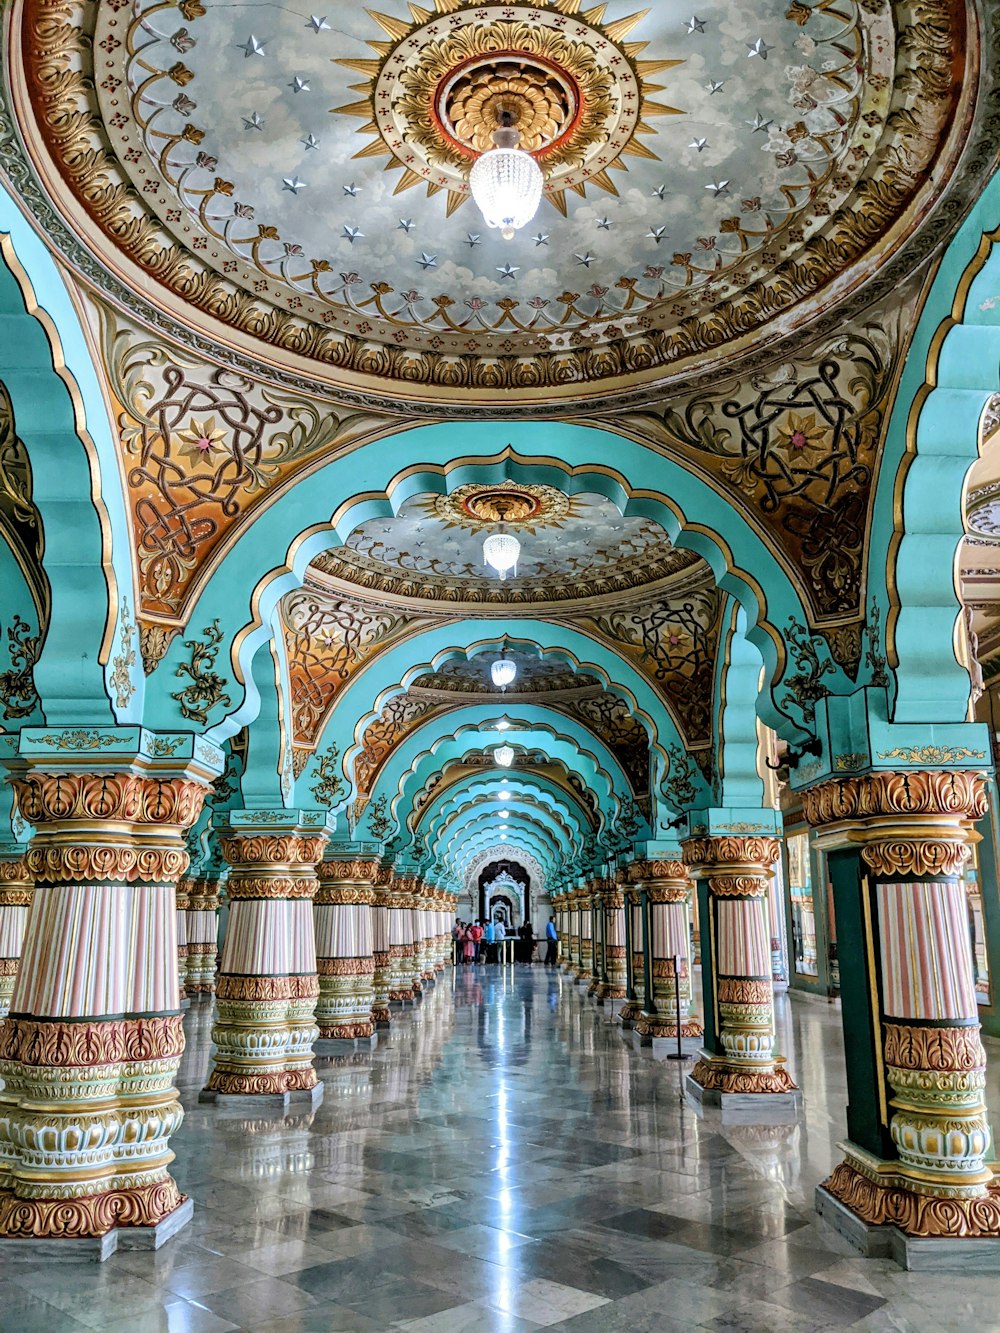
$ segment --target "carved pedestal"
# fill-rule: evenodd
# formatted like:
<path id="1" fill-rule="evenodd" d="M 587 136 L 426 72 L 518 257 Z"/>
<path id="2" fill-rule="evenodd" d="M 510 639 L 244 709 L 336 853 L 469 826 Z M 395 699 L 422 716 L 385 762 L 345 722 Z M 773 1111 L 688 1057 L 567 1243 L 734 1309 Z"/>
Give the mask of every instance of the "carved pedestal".
<path id="1" fill-rule="evenodd" d="M 319 997 L 316 1012 L 320 1040 L 370 1038 L 375 1031 L 372 1011 L 375 998 L 372 907 L 375 900 L 374 879 L 377 863 L 358 860 L 326 860 L 317 865 L 318 888 L 314 906 Z"/>
<path id="2" fill-rule="evenodd" d="M 690 955 L 689 910 L 691 886 L 685 865 L 680 861 L 657 861 L 647 863 L 643 869 L 642 888 L 646 903 L 647 939 L 650 992 L 634 1029 L 643 1044 L 666 1038 L 675 1043 L 678 1035 L 677 1018 L 679 988 L 682 1043 L 696 1041 L 703 1037 L 703 1027 L 692 1015 L 692 961 Z M 679 972 L 675 978 L 675 959 Z"/>
<path id="3" fill-rule="evenodd" d="M 101 1259 L 114 1250 L 120 1228 L 146 1228 L 146 1243 L 154 1245 L 190 1216 L 190 1207 L 167 1171 L 173 1155 L 168 1142 L 183 1118 L 174 1080 L 184 1043 L 178 995 L 175 886 L 189 863 L 183 834 L 198 816 L 212 770 L 174 778 L 143 775 L 134 744 L 119 768 L 101 772 L 61 771 L 20 770 L 14 781 L 20 812 L 37 830 L 25 861 L 35 886 L 9 1015 L 0 1031 L 0 1237 L 92 1241 Z M 109 729 L 105 752 L 119 740 Z"/>
<path id="4" fill-rule="evenodd" d="M 218 881 L 209 877 L 188 880 L 187 940 L 187 967 L 186 988 L 189 996 L 209 995 L 214 992 L 218 949 L 218 910 L 219 888 Z"/>
<path id="5" fill-rule="evenodd" d="M 28 913 L 33 893 L 33 884 L 24 855 L 0 861 L 0 1020 L 8 1014 L 23 945 Z"/>
<path id="6" fill-rule="evenodd" d="M 715 836 L 691 838 L 683 843 L 683 859 L 698 879 L 707 883 L 708 942 L 703 924 L 703 974 L 706 980 L 706 1015 L 715 1015 L 711 1038 L 688 1080 L 688 1090 L 700 1101 L 723 1105 L 727 1097 L 757 1097 L 797 1095 L 797 1090 L 773 1044 L 773 1000 L 769 927 L 765 900 L 771 869 L 780 854 L 777 840 L 767 836 Z"/>
<path id="7" fill-rule="evenodd" d="M 315 1009 L 319 993 L 312 904 L 317 887 L 315 869 L 326 839 L 325 833 L 299 826 L 280 827 L 280 812 L 249 811 L 242 814 L 265 825 L 265 832 L 235 823 L 221 839 L 222 851 L 230 867 L 227 890 L 231 908 L 216 989 L 216 1021 L 211 1034 L 216 1046 L 212 1070 L 202 1098 L 269 1097 L 286 1101 L 294 1094 L 304 1094 L 306 1100 L 321 1092 L 313 1064 L 313 1044 L 316 1039 Z"/>
<path id="8" fill-rule="evenodd" d="M 838 874 L 844 910 L 849 910 L 848 894 L 860 902 L 860 929 L 867 946 L 856 967 L 867 972 L 868 985 L 851 983 L 852 958 L 846 957 L 844 1016 L 856 988 L 866 998 L 877 1095 L 870 1134 L 855 1111 L 844 1160 L 817 1192 L 817 1207 L 857 1245 L 869 1253 L 890 1253 L 907 1267 L 949 1266 L 961 1255 L 976 1264 L 1000 1256 L 1000 1189 L 994 1185 L 990 1130 L 984 1096 L 986 1056 L 980 1039 L 964 887 L 959 877 L 968 855 L 968 827 L 987 810 L 982 776 L 967 772 L 876 773 L 824 784 L 805 793 L 805 813 L 828 847 L 846 843 L 860 848 L 860 864 L 851 879 Z"/>

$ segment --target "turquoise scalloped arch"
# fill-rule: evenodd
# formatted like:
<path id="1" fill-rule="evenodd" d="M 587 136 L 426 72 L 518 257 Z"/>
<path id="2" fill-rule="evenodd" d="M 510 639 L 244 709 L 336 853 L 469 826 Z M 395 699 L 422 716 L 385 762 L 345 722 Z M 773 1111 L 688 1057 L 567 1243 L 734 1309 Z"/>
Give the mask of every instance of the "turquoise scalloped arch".
<path id="1" fill-rule="evenodd" d="M 34 676 L 48 725 L 71 725 L 136 721 L 142 718 L 144 682 L 135 629 L 131 539 L 116 443 L 86 336 L 60 271 L 49 251 L 6 191 L 0 185 L 0 376 L 10 393 L 17 433 L 27 449 L 33 473 L 33 501 L 41 516 L 45 542 L 43 566 L 51 587 L 51 619 Z M 123 620 L 118 613 L 125 598 L 132 618 L 131 663 L 122 644 Z M 120 688 L 110 682 L 116 654 L 124 663 Z M 106 662 L 101 660 L 109 625 L 114 627 Z"/>
<path id="2" fill-rule="evenodd" d="M 954 654 L 954 629 L 960 607 L 955 586 L 955 557 L 963 532 L 963 488 L 967 472 L 978 453 L 980 419 L 988 398 L 1000 388 L 1000 177 L 995 174 L 945 252 L 911 341 L 889 423 L 877 487 L 868 562 L 868 597 L 877 603 L 894 673 L 890 717 L 894 722 L 964 722 L 968 705 L 969 678 Z M 889 570 L 885 582 L 877 571 Z"/>
<path id="3" fill-rule="evenodd" d="M 341 544 L 357 525 L 371 518 L 392 516 L 410 495 L 426 492 L 444 493 L 467 483 L 532 482 L 552 485 L 571 493 L 600 493 L 627 514 L 647 516 L 661 523 L 675 545 L 695 551 L 709 562 L 718 582 L 746 607 L 750 634 L 764 657 L 772 685 L 776 685 L 786 665 L 781 629 L 790 617 L 805 621 L 802 604 L 788 576 L 764 540 L 735 508 L 694 472 L 650 448 L 602 428 L 562 423 L 526 421 L 514 425 L 497 422 L 422 424 L 321 464 L 273 500 L 234 543 L 200 592 L 189 623 L 198 627 L 217 618 L 226 627 L 238 680 L 245 683 L 245 696 L 227 717 L 217 719 L 211 734 L 221 741 L 253 718 L 257 707 L 248 665 L 266 635 L 277 600 L 301 584 L 308 563 L 323 550 Z M 178 719 L 167 690 L 158 688 L 151 723 L 176 726 Z M 175 640 L 155 676 L 168 682 L 183 656 L 183 648 Z M 767 719 L 781 730 L 797 724 L 772 702 L 768 694 Z M 518 453 L 509 446 L 512 434 L 517 436 Z M 276 553 L 284 553 L 284 564 L 275 565 Z"/>

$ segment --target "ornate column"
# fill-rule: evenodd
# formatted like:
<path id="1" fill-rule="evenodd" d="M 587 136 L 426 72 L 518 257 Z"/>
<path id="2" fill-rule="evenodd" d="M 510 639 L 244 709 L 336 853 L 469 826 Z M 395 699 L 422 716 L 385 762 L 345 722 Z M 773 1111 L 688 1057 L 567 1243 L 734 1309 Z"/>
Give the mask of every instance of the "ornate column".
<path id="1" fill-rule="evenodd" d="M 682 1049 L 689 1050 L 704 1037 L 702 1025 L 692 1017 L 692 967 L 689 916 L 691 882 L 684 863 L 679 860 L 638 862 L 632 872 L 641 889 L 642 911 L 644 916 L 649 988 L 634 1030 L 642 1044 L 655 1044 L 661 1040 L 676 1050 L 677 1028 L 677 991 L 679 986 Z M 675 983 L 675 959 L 679 961 L 679 975 Z"/>
<path id="2" fill-rule="evenodd" d="M 190 878 L 186 876 L 177 882 L 175 900 L 176 904 L 177 958 L 179 993 L 182 1007 L 186 1007 L 188 1001 L 187 990 L 188 956 L 187 917 L 189 901 Z"/>
<path id="3" fill-rule="evenodd" d="M 187 969 L 186 988 L 189 996 L 211 995 L 215 989 L 216 964 L 218 951 L 218 916 L 219 880 L 205 877 L 189 880 L 187 923 Z"/>
<path id="4" fill-rule="evenodd" d="M 319 997 L 315 1013 L 320 1041 L 343 1040 L 371 1040 L 375 1030 L 372 1012 L 375 999 L 372 906 L 375 901 L 374 877 L 378 868 L 375 860 L 347 859 L 325 859 L 317 864 L 316 873 L 319 884 L 314 901 L 314 913 Z"/>
<path id="5" fill-rule="evenodd" d="M 371 908 L 373 963 L 373 997 L 371 1014 L 376 1030 L 388 1030 L 391 1025 L 390 996 L 392 985 L 392 961 L 390 941 L 390 904 L 392 871 L 390 866 L 378 865 L 375 871 L 374 896 Z"/>
<path id="6" fill-rule="evenodd" d="M 591 904 L 591 892 L 590 885 L 577 890 L 577 903 L 579 918 L 579 960 L 576 970 L 576 982 L 589 987 L 592 980 L 593 958 L 593 926 Z"/>
<path id="7" fill-rule="evenodd" d="M 636 1020 L 642 1014 L 645 991 L 645 935 L 641 891 L 636 879 L 637 868 L 634 864 L 625 872 L 618 872 L 624 882 L 622 886 L 624 905 L 626 988 L 626 999 L 617 1015 L 624 1029 L 632 1029 Z"/>
<path id="8" fill-rule="evenodd" d="M 561 961 L 564 969 L 572 976 L 576 975 L 580 957 L 580 918 L 577 905 L 576 890 L 569 890 L 564 894 L 565 912 L 566 944 Z"/>
<path id="9" fill-rule="evenodd" d="M 598 893 L 598 909 L 602 919 L 603 965 L 597 997 L 615 1017 L 627 999 L 625 902 L 622 883 L 605 881 Z"/>
<path id="10" fill-rule="evenodd" d="M 404 878 L 394 876 L 387 896 L 390 964 L 389 989 L 389 1001 L 396 1003 L 414 1002 L 416 995 L 413 982 L 414 972 L 415 947 L 413 941 L 411 895 L 408 890 L 408 881 Z"/>
<path id="11" fill-rule="evenodd" d="M 434 983 L 433 950 L 432 893 L 424 883 L 417 879 L 415 898 L 416 905 L 415 922 L 415 929 L 417 933 L 417 974 L 424 988 Z"/>
<path id="12" fill-rule="evenodd" d="M 839 938 L 845 940 L 842 1017 L 853 1057 L 848 1061 L 850 1101 L 845 1159 L 817 1191 L 817 1209 L 866 1253 L 890 1253 L 907 1267 L 933 1266 L 960 1257 L 961 1265 L 995 1261 L 1000 1233 L 1000 1187 L 993 1174 L 991 1133 L 984 1096 L 986 1073 L 974 985 L 964 885 L 959 877 L 969 854 L 970 825 L 987 812 L 983 775 L 965 771 L 878 772 L 825 783 L 803 793 L 805 812 L 827 850 L 835 894 Z"/>
<path id="13" fill-rule="evenodd" d="M 174 1080 L 184 1043 L 178 992 L 175 887 L 189 862 L 183 834 L 199 814 L 209 783 L 222 766 L 218 748 L 192 736 L 173 743 L 169 768 L 145 752 L 158 738 L 134 728 L 81 728 L 60 732 L 25 727 L 10 743 L 18 752 L 7 756 L 20 812 L 37 829 L 25 861 L 35 885 L 9 1014 L 0 1032 L 0 1238 L 75 1241 L 104 1259 L 122 1242 L 155 1248 L 189 1219 L 192 1208 L 167 1172 L 174 1155 L 168 1142 L 183 1118 Z"/>
<path id="14" fill-rule="evenodd" d="M 795 1106 L 800 1096 L 780 1057 L 774 1053 L 770 936 L 766 899 L 770 870 L 779 856 L 779 845 L 775 837 L 758 835 L 726 835 L 689 838 L 682 843 L 683 859 L 706 892 L 702 900 L 702 961 L 706 1024 L 706 1046 L 685 1086 L 699 1100 L 714 1105 L 733 1105 L 733 1098 L 781 1098 L 771 1103 L 772 1108 Z"/>
<path id="15" fill-rule="evenodd" d="M 28 913 L 33 894 L 33 884 L 24 854 L 0 861 L 0 1021 L 8 1014 L 23 945 Z"/>
<path id="16" fill-rule="evenodd" d="M 587 917 L 590 925 L 590 940 L 591 944 L 590 959 L 591 964 L 587 990 L 588 996 L 597 996 L 603 980 L 604 972 L 604 927 L 601 894 L 603 881 L 596 879 L 589 886 Z"/>
<path id="17" fill-rule="evenodd" d="M 200 1099 L 242 1106 L 235 1098 L 249 1098 L 254 1109 L 285 1109 L 293 1101 L 317 1105 L 324 1093 L 313 1066 L 313 1044 L 317 1037 L 315 1010 L 319 993 L 312 902 L 318 886 L 315 870 L 326 840 L 324 811 L 257 810 L 228 812 L 229 825 L 219 840 L 230 871 L 227 885 L 230 913 L 216 989 L 216 1021 L 211 1034 L 216 1046 L 211 1074 Z"/>

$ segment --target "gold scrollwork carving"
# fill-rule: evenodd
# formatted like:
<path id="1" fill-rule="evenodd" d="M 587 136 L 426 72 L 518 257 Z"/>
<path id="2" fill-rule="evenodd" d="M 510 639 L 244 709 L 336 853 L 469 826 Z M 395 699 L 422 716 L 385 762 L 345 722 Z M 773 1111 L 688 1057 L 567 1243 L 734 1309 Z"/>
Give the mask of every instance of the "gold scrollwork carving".
<path id="1" fill-rule="evenodd" d="M 864 1221 L 874 1225 L 894 1225 L 909 1236 L 953 1238 L 1000 1235 L 1000 1186 L 989 1187 L 982 1195 L 970 1198 L 945 1197 L 915 1192 L 896 1184 L 881 1183 L 866 1176 L 849 1163 L 843 1162 L 821 1186 Z"/>

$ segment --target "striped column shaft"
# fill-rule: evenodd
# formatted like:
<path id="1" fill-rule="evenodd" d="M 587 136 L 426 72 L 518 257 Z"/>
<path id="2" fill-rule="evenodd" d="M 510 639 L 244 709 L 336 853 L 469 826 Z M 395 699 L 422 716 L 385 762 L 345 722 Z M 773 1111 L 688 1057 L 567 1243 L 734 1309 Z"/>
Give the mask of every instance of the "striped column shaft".
<path id="1" fill-rule="evenodd" d="M 259 833 L 233 829 L 219 840 L 230 869 L 227 886 L 230 908 L 216 991 L 216 1020 L 211 1033 L 216 1047 L 206 1092 L 222 1095 L 277 1095 L 310 1090 L 317 1085 L 312 1048 L 316 1037 L 315 1010 L 319 992 L 312 902 L 318 885 L 315 872 L 327 835 L 295 828 Z"/>
<path id="2" fill-rule="evenodd" d="M 591 891 L 587 889 L 578 891 L 578 899 L 580 934 L 580 950 L 577 977 L 578 982 L 590 984 L 592 979 L 594 957 L 593 946 L 593 921 L 591 905 Z"/>
<path id="3" fill-rule="evenodd" d="M 872 1021 L 880 1046 L 877 1068 L 885 1074 L 880 1096 L 897 1160 L 880 1162 L 848 1142 L 846 1158 L 819 1190 L 832 1195 L 870 1226 L 891 1223 L 911 1237 L 947 1238 L 1000 1237 L 1000 1186 L 994 1185 L 989 1118 L 985 1100 L 986 1056 L 981 1040 L 970 945 L 966 892 L 960 877 L 969 854 L 967 829 L 988 810 L 982 774 L 953 771 L 874 772 L 825 784 L 804 793 L 805 817 L 828 838 L 845 822 L 860 853 L 867 880 L 862 886 L 876 948 L 870 987 L 876 998 Z"/>
<path id="4" fill-rule="evenodd" d="M 625 903 L 622 887 L 616 884 L 608 884 L 599 893 L 599 909 L 602 914 L 604 970 L 596 992 L 599 1000 L 623 1000 L 627 998 L 626 974 L 625 923 L 624 919 Z"/>
<path id="5" fill-rule="evenodd" d="M 374 900 L 371 907 L 373 962 L 373 984 L 372 1019 L 377 1029 L 388 1029 L 391 1024 L 390 995 L 392 984 L 392 959 L 390 941 L 390 919 L 388 877 L 390 873 L 386 867 L 379 867 L 376 877 Z"/>
<path id="6" fill-rule="evenodd" d="M 66 1238 L 99 1237 L 119 1226 L 154 1227 L 185 1201 L 167 1170 L 174 1157 L 168 1142 L 183 1117 L 174 1079 L 183 1047 L 177 968 L 175 885 L 189 863 L 183 834 L 199 815 L 207 787 L 195 778 L 150 776 L 135 771 L 144 761 L 131 751 L 127 768 L 96 773 L 28 771 L 13 779 L 20 812 L 37 829 L 25 861 L 35 885 L 9 1014 L 0 1035 L 0 1237 Z"/>
<path id="7" fill-rule="evenodd" d="M 325 860 L 316 867 L 319 885 L 314 904 L 319 998 L 315 1015 L 321 1039 L 354 1039 L 371 1037 L 375 1029 L 372 1014 L 375 997 L 372 907 L 375 901 L 374 879 L 378 862 L 355 860 Z"/>
<path id="8" fill-rule="evenodd" d="M 188 944 L 186 989 L 189 996 L 213 993 L 215 988 L 216 962 L 218 951 L 218 912 L 219 882 L 208 877 L 190 880 L 187 917 Z"/>
<path id="9" fill-rule="evenodd" d="M 187 994 L 188 959 L 188 935 L 187 916 L 190 899 L 189 894 L 192 881 L 187 876 L 178 881 L 176 889 L 176 911 L 178 984 L 181 1000 L 185 999 Z"/>
<path id="10" fill-rule="evenodd" d="M 410 894 L 406 890 L 407 880 L 395 879 L 386 900 L 389 920 L 390 977 L 389 1001 L 400 1003 L 414 1000 L 416 994 L 413 983 L 415 951 L 412 929 L 412 911 Z"/>
<path id="11" fill-rule="evenodd" d="M 708 880 L 710 918 L 707 942 L 703 939 L 703 967 L 707 943 L 711 950 L 710 964 L 715 991 L 715 1009 L 721 1055 L 702 1054 L 690 1078 L 707 1090 L 743 1094 L 780 1094 L 795 1091 L 795 1085 L 773 1047 L 773 988 L 766 898 L 771 870 L 779 855 L 778 842 L 769 836 L 716 836 L 687 839 L 682 846 L 684 860 L 697 878 Z M 669 948 L 680 940 L 667 940 Z"/>
<path id="12" fill-rule="evenodd" d="M 23 945 L 29 907 L 33 894 L 33 885 L 25 856 L 0 861 L 0 1020 L 8 1014 Z"/>
<path id="13" fill-rule="evenodd" d="M 678 861 L 649 861 L 642 865 L 642 886 L 648 902 L 648 939 L 652 992 L 634 1029 L 641 1036 L 656 1038 L 677 1037 L 677 989 L 680 989 L 681 1037 L 697 1038 L 703 1035 L 702 1025 L 692 1017 L 692 964 L 689 925 L 689 906 L 691 895 L 691 882 L 685 863 Z M 679 974 L 675 978 L 675 959 Z"/>

